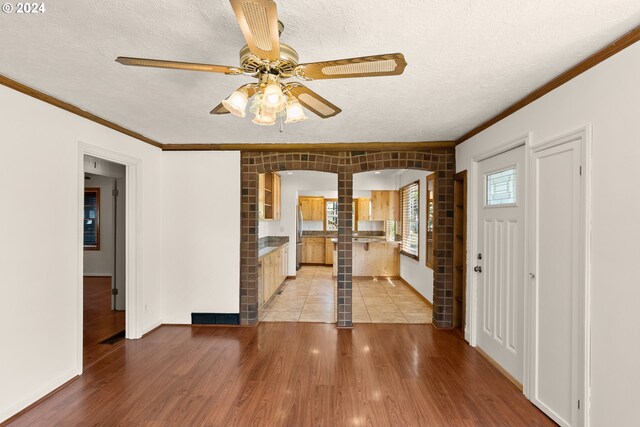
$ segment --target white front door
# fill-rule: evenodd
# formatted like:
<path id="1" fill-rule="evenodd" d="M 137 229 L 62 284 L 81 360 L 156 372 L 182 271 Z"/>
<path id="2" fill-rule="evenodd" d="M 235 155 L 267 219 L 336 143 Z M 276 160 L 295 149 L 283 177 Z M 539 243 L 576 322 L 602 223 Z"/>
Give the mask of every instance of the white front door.
<path id="1" fill-rule="evenodd" d="M 524 166 L 525 148 L 522 146 L 479 162 L 478 167 L 478 224 L 477 231 L 478 253 L 474 254 L 477 283 L 477 346 L 499 364 L 515 379 L 522 384 L 524 357 L 523 349 L 524 337 L 524 261 L 525 223 Z"/>
<path id="2" fill-rule="evenodd" d="M 532 252 L 533 257 L 531 276 L 533 371 L 531 400 L 561 426 L 575 426 L 584 424 L 584 365 L 584 324 L 584 311 L 585 285 L 582 260 L 584 231 L 583 204 L 583 180 L 581 175 L 582 139 L 578 137 L 554 146 L 534 150 L 532 154 L 531 183 L 533 215 Z"/>

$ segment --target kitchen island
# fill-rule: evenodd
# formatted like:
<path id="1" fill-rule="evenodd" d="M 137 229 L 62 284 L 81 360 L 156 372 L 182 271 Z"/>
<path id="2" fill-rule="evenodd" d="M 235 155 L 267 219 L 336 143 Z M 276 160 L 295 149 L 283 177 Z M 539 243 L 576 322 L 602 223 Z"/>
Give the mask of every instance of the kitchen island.
<path id="1" fill-rule="evenodd" d="M 354 237 L 352 247 L 352 276 L 399 276 L 400 254 L 400 242 L 394 241 L 388 241 L 383 238 L 367 237 Z M 337 246 L 337 238 L 330 239 L 333 243 L 333 275 L 337 276 L 338 255 Z"/>

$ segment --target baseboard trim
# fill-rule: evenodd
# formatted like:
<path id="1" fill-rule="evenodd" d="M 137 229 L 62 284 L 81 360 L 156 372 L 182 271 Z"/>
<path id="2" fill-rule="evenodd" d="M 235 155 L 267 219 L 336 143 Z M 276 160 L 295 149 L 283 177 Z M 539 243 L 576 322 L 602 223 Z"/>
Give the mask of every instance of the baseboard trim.
<path id="1" fill-rule="evenodd" d="M 296 276 L 288 276 L 287 275 L 286 280 L 295 280 L 296 278 Z"/>
<path id="2" fill-rule="evenodd" d="M 49 398 L 79 378 L 79 376 L 75 370 L 59 377 L 54 381 L 43 387 L 37 392 L 32 394 L 18 403 L 12 406 L 0 413 L 0 426 L 4 426 L 13 421 Z M 48 392 L 44 390 L 52 390 Z M 25 403 L 30 401 L 33 403 Z"/>
<path id="3" fill-rule="evenodd" d="M 148 331 L 143 333 L 141 337 L 142 338 L 143 338 L 149 335 L 157 330 L 164 325 L 163 324 L 162 322 L 158 323 L 154 326 L 151 327 Z"/>
<path id="4" fill-rule="evenodd" d="M 424 302 L 433 310 L 433 303 L 430 301 L 422 294 L 417 290 L 403 278 L 399 276 L 399 280 L 400 280 L 411 290 Z"/>
<path id="5" fill-rule="evenodd" d="M 100 278 L 111 278 L 113 277 L 112 274 L 104 273 L 83 273 L 84 278 L 85 277 Z"/>
<path id="6" fill-rule="evenodd" d="M 504 376 L 512 383 L 523 393 L 523 385 L 518 381 L 499 364 L 491 357 L 479 347 L 476 346 L 475 349 L 492 365 Z"/>

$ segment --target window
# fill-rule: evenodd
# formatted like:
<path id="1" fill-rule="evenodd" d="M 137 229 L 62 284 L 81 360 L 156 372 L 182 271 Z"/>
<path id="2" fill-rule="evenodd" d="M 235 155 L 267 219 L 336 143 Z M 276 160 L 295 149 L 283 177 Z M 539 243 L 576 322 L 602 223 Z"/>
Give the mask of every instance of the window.
<path id="1" fill-rule="evenodd" d="M 426 177 L 426 207 L 427 211 L 426 224 L 426 265 L 430 268 L 434 269 L 434 221 L 435 206 L 434 191 L 434 180 L 435 172 Z"/>
<path id="2" fill-rule="evenodd" d="M 338 231 L 338 203 L 337 199 L 325 199 L 325 231 Z M 357 205 L 354 200 L 352 207 L 353 217 L 353 224 L 352 226 L 354 231 L 357 230 L 356 211 Z"/>
<path id="3" fill-rule="evenodd" d="M 493 206 L 516 205 L 516 168 L 514 167 L 509 169 L 491 173 L 486 176 L 486 206 Z"/>
<path id="4" fill-rule="evenodd" d="M 400 191 L 402 215 L 402 229 L 401 254 L 417 259 L 419 256 L 418 244 L 419 246 L 419 180 L 401 188 Z"/>
<path id="5" fill-rule="evenodd" d="M 338 229 L 338 203 L 336 199 L 325 199 L 326 207 L 326 217 L 325 230 L 329 231 L 333 231 Z"/>
<path id="6" fill-rule="evenodd" d="M 84 250 L 100 250 L 100 244 L 100 188 L 85 188 L 84 201 L 84 218 L 83 222 L 84 234 Z"/>

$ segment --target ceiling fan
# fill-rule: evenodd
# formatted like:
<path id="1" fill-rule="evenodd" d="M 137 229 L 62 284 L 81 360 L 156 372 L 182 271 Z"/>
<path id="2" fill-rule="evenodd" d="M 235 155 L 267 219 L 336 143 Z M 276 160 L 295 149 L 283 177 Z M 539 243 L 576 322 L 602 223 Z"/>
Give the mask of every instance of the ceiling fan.
<path id="1" fill-rule="evenodd" d="M 255 96 L 249 111 L 255 115 L 253 122 L 260 125 L 274 125 L 279 117 L 285 123 L 293 123 L 307 119 L 302 106 L 322 118 L 329 118 L 339 114 L 342 110 L 299 82 L 285 82 L 288 78 L 296 77 L 302 80 L 313 80 L 396 75 L 402 74 L 407 64 L 402 53 L 386 54 L 319 62 L 298 64 L 298 53 L 291 47 L 280 42 L 279 37 L 285 26 L 278 20 L 276 6 L 274 0 L 229 0 L 247 43 L 240 51 L 240 67 L 126 57 L 119 57 L 115 60 L 124 65 L 200 71 L 222 73 L 230 75 L 247 75 L 257 78 L 259 82 L 242 85 L 212 110 L 210 114 L 224 114 L 231 113 L 240 117 L 245 117 L 245 112 L 249 99 Z"/>

